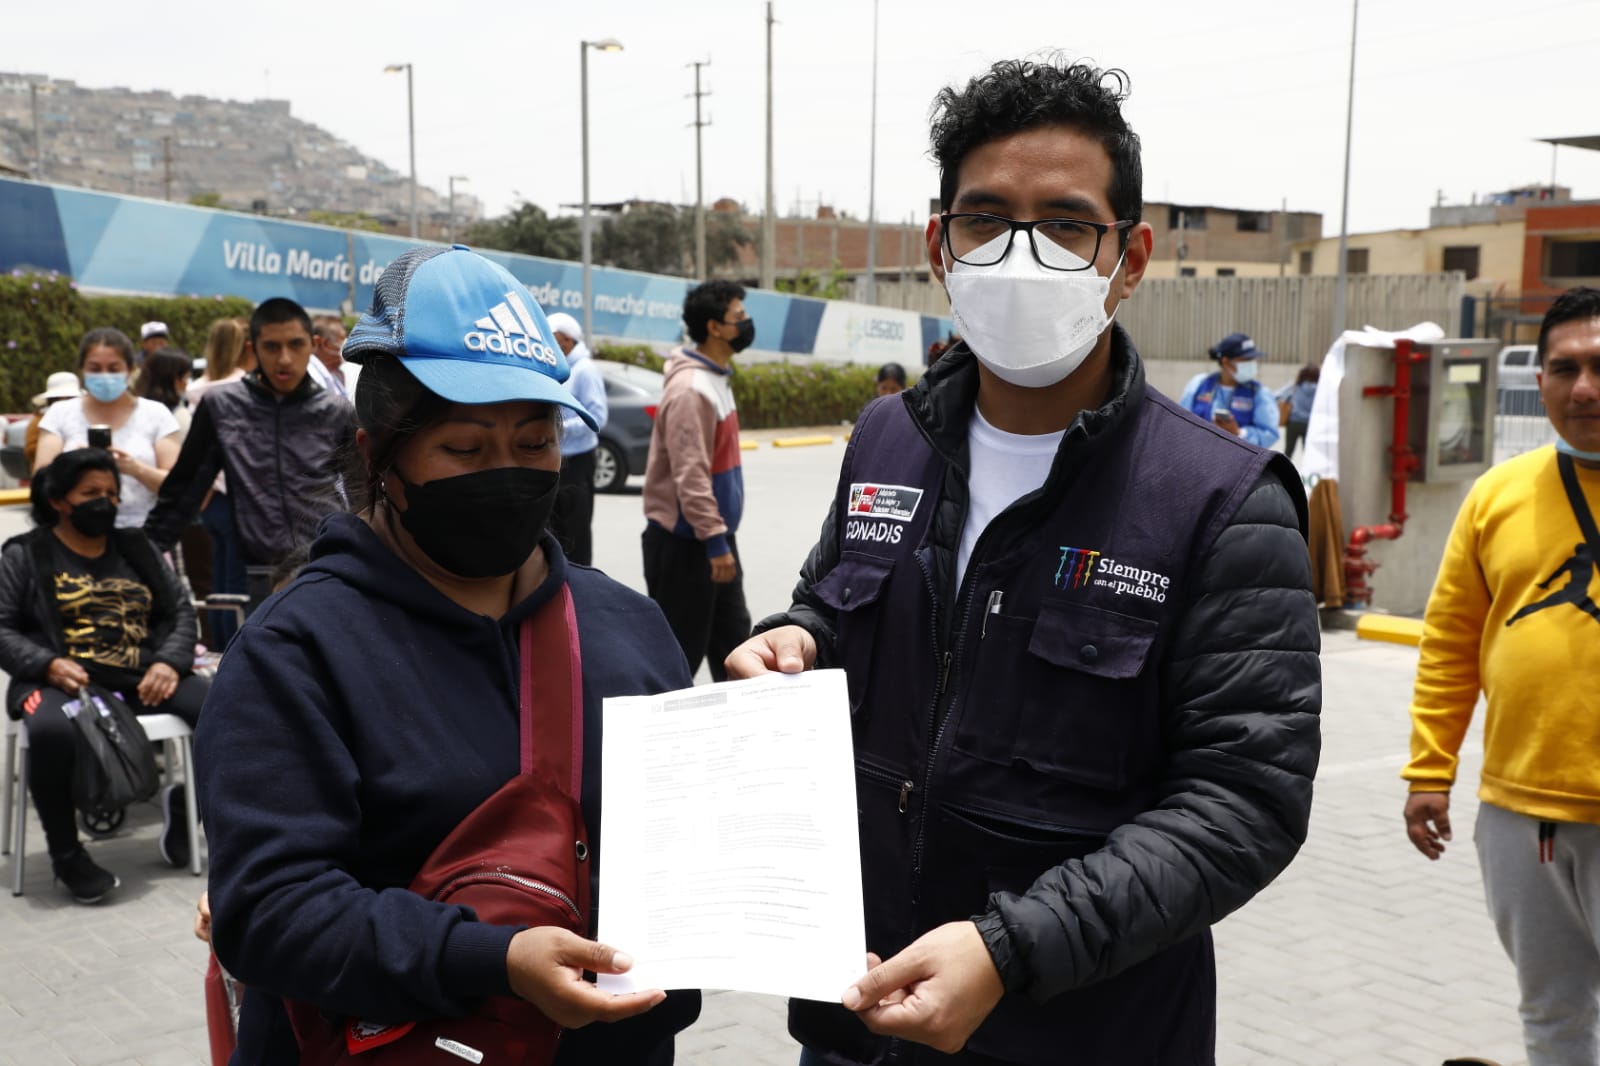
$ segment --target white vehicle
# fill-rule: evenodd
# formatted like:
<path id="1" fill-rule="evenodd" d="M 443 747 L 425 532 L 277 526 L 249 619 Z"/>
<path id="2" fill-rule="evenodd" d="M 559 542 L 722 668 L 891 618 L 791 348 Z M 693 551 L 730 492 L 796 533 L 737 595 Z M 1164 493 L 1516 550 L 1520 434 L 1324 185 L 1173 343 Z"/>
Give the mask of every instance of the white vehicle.
<path id="1" fill-rule="evenodd" d="M 1500 388 L 1532 388 L 1537 386 L 1536 376 L 1538 365 L 1535 345 L 1511 345 L 1500 349 L 1497 361 L 1497 383 Z"/>

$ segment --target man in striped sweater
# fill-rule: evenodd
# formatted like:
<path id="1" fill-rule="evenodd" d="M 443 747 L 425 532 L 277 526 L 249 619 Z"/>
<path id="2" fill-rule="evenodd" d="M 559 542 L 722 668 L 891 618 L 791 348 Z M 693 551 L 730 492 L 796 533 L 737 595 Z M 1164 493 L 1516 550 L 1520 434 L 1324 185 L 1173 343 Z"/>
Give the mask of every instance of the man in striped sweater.
<path id="1" fill-rule="evenodd" d="M 730 281 L 713 280 L 693 288 L 685 299 L 683 317 L 691 343 L 673 351 L 664 368 L 666 380 L 653 428 L 642 499 L 647 523 L 642 539 L 644 572 L 648 593 L 664 613 L 694 673 L 706 658 L 714 681 L 725 680 L 724 658 L 750 634 L 751 622 L 745 599 L 735 535 L 742 515 L 744 496 L 737 411 L 728 381 L 733 357 L 753 343 L 756 327 L 743 306 L 744 288 Z"/>

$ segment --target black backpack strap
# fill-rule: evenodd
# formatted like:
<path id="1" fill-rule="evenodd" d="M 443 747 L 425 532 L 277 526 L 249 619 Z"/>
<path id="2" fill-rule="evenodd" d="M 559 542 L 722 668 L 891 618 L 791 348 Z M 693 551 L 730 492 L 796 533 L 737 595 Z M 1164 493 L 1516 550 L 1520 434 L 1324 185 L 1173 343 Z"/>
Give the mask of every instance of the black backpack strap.
<path id="1" fill-rule="evenodd" d="M 1572 510 L 1589 548 L 1591 558 L 1600 560 L 1600 533 L 1577 479 L 1574 457 L 1559 452 L 1557 458 L 1559 472 Z"/>

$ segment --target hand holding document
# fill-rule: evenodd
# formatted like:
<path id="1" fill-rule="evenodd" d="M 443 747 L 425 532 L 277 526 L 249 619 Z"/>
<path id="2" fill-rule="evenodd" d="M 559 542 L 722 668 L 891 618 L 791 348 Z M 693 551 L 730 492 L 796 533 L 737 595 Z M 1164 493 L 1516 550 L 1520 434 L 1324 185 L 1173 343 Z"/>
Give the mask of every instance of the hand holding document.
<path id="1" fill-rule="evenodd" d="M 866 951 L 847 684 L 841 670 L 770 675 L 647 697 L 610 698 L 604 704 L 602 851 L 598 936 L 601 941 L 630 953 L 635 963 L 627 974 L 599 976 L 600 989 L 620 993 L 653 988 L 718 988 L 831 1001 L 861 975 Z"/>

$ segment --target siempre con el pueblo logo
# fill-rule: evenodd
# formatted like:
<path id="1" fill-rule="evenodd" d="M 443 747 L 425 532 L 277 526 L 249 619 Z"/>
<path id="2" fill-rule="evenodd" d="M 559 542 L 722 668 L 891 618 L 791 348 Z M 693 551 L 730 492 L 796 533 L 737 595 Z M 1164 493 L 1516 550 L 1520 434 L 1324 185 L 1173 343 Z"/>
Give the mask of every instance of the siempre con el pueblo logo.
<path id="1" fill-rule="evenodd" d="M 1060 546 L 1061 555 L 1054 582 L 1059 589 L 1102 588 L 1114 594 L 1135 596 L 1159 603 L 1165 603 L 1170 586 L 1170 577 L 1153 570 L 1124 564 L 1098 550 Z"/>

